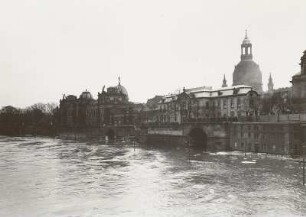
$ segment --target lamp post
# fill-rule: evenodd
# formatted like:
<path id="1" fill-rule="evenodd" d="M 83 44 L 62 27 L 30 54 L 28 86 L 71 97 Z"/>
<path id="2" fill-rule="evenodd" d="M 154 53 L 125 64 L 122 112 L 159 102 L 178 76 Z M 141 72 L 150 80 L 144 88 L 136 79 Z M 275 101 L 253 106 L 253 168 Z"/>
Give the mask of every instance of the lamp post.
<path id="1" fill-rule="evenodd" d="M 52 137 L 53 135 L 53 123 L 54 122 L 50 121 L 50 126 L 51 130 L 50 128 L 51 132 Z"/>
<path id="2" fill-rule="evenodd" d="M 305 156 L 303 156 L 303 185 L 305 185 Z"/>
<path id="3" fill-rule="evenodd" d="M 305 149 L 306 145 L 305 144 L 302 146 L 302 150 L 303 164 L 303 185 L 305 185 Z"/>
<path id="4" fill-rule="evenodd" d="M 22 122 L 22 125 L 20 129 L 20 134 L 21 136 L 24 132 L 24 122 Z"/>
<path id="5" fill-rule="evenodd" d="M 188 136 L 188 151 L 189 163 L 190 161 L 190 136 Z"/>

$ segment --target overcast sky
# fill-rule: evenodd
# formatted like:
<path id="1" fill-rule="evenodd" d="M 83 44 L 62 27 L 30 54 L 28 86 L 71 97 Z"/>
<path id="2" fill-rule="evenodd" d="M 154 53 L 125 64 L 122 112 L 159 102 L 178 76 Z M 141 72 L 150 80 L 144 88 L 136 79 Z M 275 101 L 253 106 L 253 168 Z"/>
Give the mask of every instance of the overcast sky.
<path id="1" fill-rule="evenodd" d="M 266 91 L 269 73 L 271 73 L 276 88 L 290 86 L 291 76 L 300 70 L 299 62 L 303 52 L 306 48 L 306 0 L 184 0 L 104 0 L 0 0 L 0 106 L 10 105 L 24 107 L 37 102 L 58 102 L 64 93 L 78 95 L 87 88 L 96 99 L 104 84 L 110 86 L 117 85 L 119 75 L 121 79 L 121 84 L 127 88 L 130 100 L 136 102 L 143 102 L 157 94 L 163 95 L 184 87 L 188 88 L 206 85 L 216 88 L 221 86 L 224 73 L 231 86 L 234 67 L 240 60 L 240 47 L 246 28 L 253 47 L 253 55 L 263 74 L 263 86 Z"/>

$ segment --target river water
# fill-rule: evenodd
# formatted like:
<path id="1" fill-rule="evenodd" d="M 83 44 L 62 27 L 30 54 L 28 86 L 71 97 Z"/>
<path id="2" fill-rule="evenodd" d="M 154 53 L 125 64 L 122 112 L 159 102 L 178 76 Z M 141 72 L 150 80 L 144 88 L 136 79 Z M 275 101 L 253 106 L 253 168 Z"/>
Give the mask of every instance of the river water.
<path id="1" fill-rule="evenodd" d="M 177 150 L 154 149 L 135 147 L 128 145 L 107 145 L 96 142 L 79 142 L 67 140 L 44 138 L 32 138 L 2 137 L 0 139 L 0 216 L 115 216 L 166 216 L 306 216 L 306 187 L 302 186 L 302 170 L 300 165 L 294 161 L 278 157 L 250 154 L 245 158 L 243 153 L 234 152 L 228 153 L 213 153 L 191 152 L 190 162 L 188 153 L 185 149 Z"/>

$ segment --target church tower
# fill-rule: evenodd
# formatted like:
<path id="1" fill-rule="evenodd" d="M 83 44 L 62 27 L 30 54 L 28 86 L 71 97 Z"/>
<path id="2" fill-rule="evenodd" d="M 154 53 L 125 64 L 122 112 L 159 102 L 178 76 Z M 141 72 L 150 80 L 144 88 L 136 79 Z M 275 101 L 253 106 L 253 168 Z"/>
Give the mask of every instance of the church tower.
<path id="1" fill-rule="evenodd" d="M 252 86 L 257 93 L 262 93 L 262 74 L 260 70 L 259 65 L 257 64 L 253 61 L 252 44 L 249 38 L 248 37 L 247 32 L 246 30 L 245 36 L 242 42 L 241 47 L 241 54 L 240 58 L 241 58 L 240 62 L 236 65 L 233 74 L 233 86 L 238 85 L 245 85 Z"/>
<path id="2" fill-rule="evenodd" d="M 268 93 L 273 93 L 274 86 L 271 74 L 271 72 L 269 77 L 268 84 Z"/>
<path id="3" fill-rule="evenodd" d="M 225 77 L 225 73 L 224 75 L 222 87 L 228 87 L 226 78 Z"/>
<path id="4" fill-rule="evenodd" d="M 241 60 L 251 60 L 253 59 L 252 50 L 252 45 L 248 37 L 247 32 L 246 30 L 244 41 L 243 39 L 243 41 L 241 45 Z"/>

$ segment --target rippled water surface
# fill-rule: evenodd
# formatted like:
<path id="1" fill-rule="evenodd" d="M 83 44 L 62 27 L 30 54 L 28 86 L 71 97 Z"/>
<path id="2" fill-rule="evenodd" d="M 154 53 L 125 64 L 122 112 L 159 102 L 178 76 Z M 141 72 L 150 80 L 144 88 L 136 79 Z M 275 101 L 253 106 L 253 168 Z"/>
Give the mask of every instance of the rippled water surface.
<path id="1" fill-rule="evenodd" d="M 96 142 L 82 142 L 45 138 L 24 138 L 0 137 L 0 216 L 153 216 L 291 216 L 306 216 L 306 187 L 301 185 L 302 177 L 302 170 L 299 164 L 291 160 L 260 155 L 250 155 L 246 158 L 241 153 L 220 153 L 212 154 L 196 152 L 191 152 L 191 161 L 188 160 L 188 153 L 185 149 L 177 150 L 164 150 L 144 148 L 134 148 L 129 145 L 106 145 Z"/>

